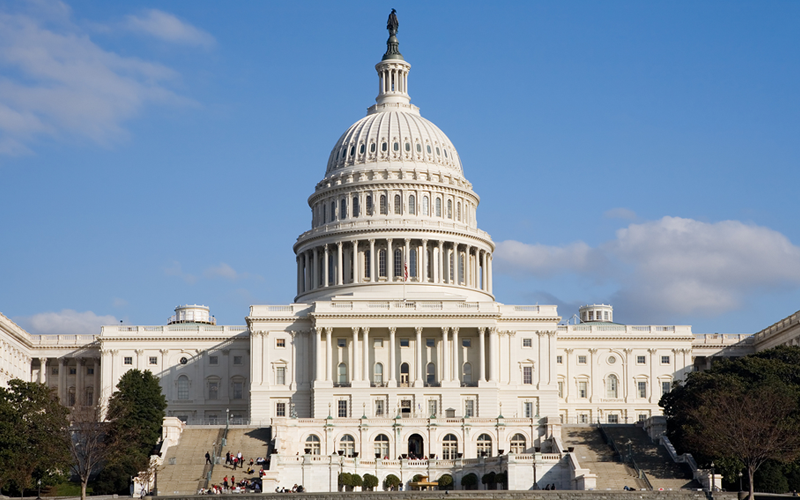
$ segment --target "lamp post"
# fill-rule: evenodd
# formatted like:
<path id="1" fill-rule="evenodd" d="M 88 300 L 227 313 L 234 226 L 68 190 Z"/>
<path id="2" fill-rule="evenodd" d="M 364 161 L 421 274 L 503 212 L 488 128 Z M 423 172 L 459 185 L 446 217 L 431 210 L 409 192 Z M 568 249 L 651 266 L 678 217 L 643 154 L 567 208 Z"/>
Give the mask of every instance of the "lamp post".
<path id="1" fill-rule="evenodd" d="M 741 500 L 743 496 L 742 493 L 742 479 L 743 473 L 742 475 L 741 469 L 738 473 L 739 484 L 738 499 Z"/>
<path id="2" fill-rule="evenodd" d="M 41 500 L 41 494 L 40 496 L 41 488 L 41 478 L 37 480 L 38 491 L 37 494 L 37 500 Z M 740 475 L 741 477 L 741 472 Z"/>
<path id="3" fill-rule="evenodd" d="M 710 497 L 713 498 L 714 486 L 714 479 L 715 465 L 713 461 L 712 461 L 710 465 L 711 469 L 711 473 L 710 492 Z"/>

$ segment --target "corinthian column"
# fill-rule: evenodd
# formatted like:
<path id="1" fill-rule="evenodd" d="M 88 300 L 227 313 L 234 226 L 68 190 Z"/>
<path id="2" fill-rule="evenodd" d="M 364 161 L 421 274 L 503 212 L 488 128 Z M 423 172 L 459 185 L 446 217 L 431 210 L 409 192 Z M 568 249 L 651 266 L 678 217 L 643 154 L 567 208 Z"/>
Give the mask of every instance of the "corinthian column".
<path id="1" fill-rule="evenodd" d="M 396 360 L 395 353 L 395 337 L 396 327 L 389 327 L 390 338 L 389 339 L 389 348 L 390 360 L 388 370 L 388 387 L 396 387 L 395 374 L 395 358 Z"/>
<path id="2" fill-rule="evenodd" d="M 415 347 L 416 355 L 416 360 L 415 364 L 416 368 L 416 379 L 414 382 L 414 387 L 421 387 L 424 385 L 423 380 L 423 369 L 422 346 L 422 335 L 423 327 L 415 327 L 416 335 L 416 343 Z"/>

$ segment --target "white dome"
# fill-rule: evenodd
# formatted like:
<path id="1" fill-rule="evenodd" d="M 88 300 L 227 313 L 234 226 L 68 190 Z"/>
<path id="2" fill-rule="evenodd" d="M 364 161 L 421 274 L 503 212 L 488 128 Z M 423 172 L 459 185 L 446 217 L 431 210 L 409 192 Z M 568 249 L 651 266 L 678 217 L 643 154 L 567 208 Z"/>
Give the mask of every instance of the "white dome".
<path id="1" fill-rule="evenodd" d="M 373 169 L 375 163 L 383 162 L 423 164 L 422 168 L 449 171 L 459 176 L 463 176 L 461 164 L 456 150 L 450 140 L 436 125 L 419 115 L 415 110 L 403 105 L 395 106 L 384 104 L 372 108 L 373 112 L 352 125 L 338 140 L 329 157 L 326 174 L 337 173 L 343 169 L 356 169 L 360 166 L 369 164 Z M 382 110 L 387 108 L 395 108 L 395 110 Z"/>

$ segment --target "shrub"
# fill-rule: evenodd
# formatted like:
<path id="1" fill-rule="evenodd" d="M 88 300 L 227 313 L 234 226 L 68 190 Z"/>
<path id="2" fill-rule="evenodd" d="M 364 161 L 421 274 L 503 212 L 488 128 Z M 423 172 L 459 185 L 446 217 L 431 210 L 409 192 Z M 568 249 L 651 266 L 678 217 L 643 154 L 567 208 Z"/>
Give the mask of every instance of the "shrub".
<path id="1" fill-rule="evenodd" d="M 371 491 L 375 489 L 378 485 L 379 481 L 377 477 L 368 473 L 363 476 L 363 485 L 364 489 L 367 489 Z"/>
<path id="2" fill-rule="evenodd" d="M 460 482 L 461 486 L 465 489 L 476 489 L 478 482 L 478 478 L 476 474 L 471 473 L 462 477 Z"/>
<path id="3" fill-rule="evenodd" d="M 495 478 L 496 482 L 506 486 L 507 482 L 507 474 L 506 472 L 503 472 L 496 474 Z"/>
<path id="4" fill-rule="evenodd" d="M 447 474 L 443 474 L 438 480 L 438 488 L 441 490 L 447 490 L 452 489 L 454 483 L 452 475 Z"/>
<path id="5" fill-rule="evenodd" d="M 413 482 L 417 482 L 421 481 L 424 476 L 421 475 L 421 474 L 417 474 L 413 476 L 412 481 Z"/>
<path id="6" fill-rule="evenodd" d="M 338 477 L 338 484 L 341 488 L 342 490 L 346 490 L 347 487 L 353 487 L 352 475 L 349 473 L 340 473 Z"/>
<path id="7" fill-rule="evenodd" d="M 398 487 L 401 483 L 400 478 L 393 474 L 389 474 L 384 481 L 384 488 L 389 489 L 394 489 Z"/>
<path id="8" fill-rule="evenodd" d="M 363 481 L 361 476 L 357 474 L 352 474 L 350 478 L 351 480 L 350 486 L 355 487 L 360 487 L 363 485 Z"/>
<path id="9" fill-rule="evenodd" d="M 494 485 L 496 482 L 496 476 L 495 472 L 490 472 L 488 473 L 483 475 L 481 479 L 481 482 L 485 485 Z"/>

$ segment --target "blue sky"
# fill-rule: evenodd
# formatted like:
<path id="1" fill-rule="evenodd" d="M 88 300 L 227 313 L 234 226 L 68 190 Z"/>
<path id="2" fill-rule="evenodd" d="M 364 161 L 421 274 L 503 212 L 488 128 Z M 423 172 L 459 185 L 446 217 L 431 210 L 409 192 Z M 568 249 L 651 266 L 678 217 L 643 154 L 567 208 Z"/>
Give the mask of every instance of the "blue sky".
<path id="1" fill-rule="evenodd" d="M 222 324 L 242 324 L 251 304 L 291 302 L 295 292 L 294 241 L 311 223 L 306 199 L 323 175 L 328 155 L 340 134 L 363 115 L 378 93 L 374 68 L 385 48 L 385 20 L 392 6 L 398 10 L 400 50 L 412 65 L 409 88 L 413 103 L 452 139 L 481 202 L 477 221 L 496 241 L 494 291 L 503 303 L 555 303 L 566 319 L 583 303 L 612 302 L 619 323 L 692 324 L 695 332 L 752 333 L 800 309 L 800 139 L 800 2 L 304 2 L 73 2 L 0 3 L 0 310 L 33 333 L 97 333 L 103 323 L 163 324 L 178 303 L 206 303 Z"/>

